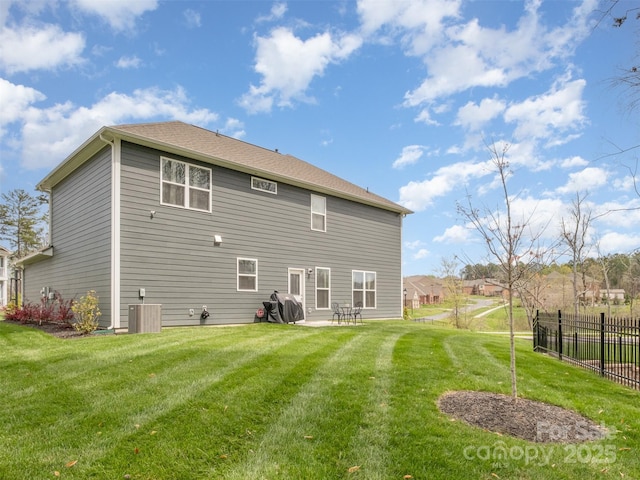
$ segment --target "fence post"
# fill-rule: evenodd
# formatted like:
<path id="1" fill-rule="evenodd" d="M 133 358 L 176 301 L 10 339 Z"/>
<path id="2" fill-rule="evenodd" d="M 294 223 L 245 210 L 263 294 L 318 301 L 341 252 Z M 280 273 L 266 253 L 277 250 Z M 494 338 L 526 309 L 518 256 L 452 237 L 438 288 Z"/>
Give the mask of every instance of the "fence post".
<path id="1" fill-rule="evenodd" d="M 605 313 L 601 311 L 600 318 L 600 359 L 600 372 L 601 376 L 605 376 Z"/>
<path id="2" fill-rule="evenodd" d="M 561 310 L 558 310 L 558 335 L 557 333 L 558 339 L 558 354 L 559 360 L 562 360 L 563 347 L 562 326 L 562 317 Z"/>
<path id="3" fill-rule="evenodd" d="M 535 316 L 533 320 L 533 349 L 535 353 L 538 349 L 538 318 L 539 312 L 537 309 L 536 312 Z"/>

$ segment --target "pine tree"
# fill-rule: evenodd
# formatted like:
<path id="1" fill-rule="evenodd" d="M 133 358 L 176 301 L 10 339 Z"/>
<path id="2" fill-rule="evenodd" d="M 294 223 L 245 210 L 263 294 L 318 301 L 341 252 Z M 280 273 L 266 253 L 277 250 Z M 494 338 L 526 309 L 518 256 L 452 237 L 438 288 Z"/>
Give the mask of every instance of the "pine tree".
<path id="1" fill-rule="evenodd" d="M 21 258 L 41 247 L 43 243 L 44 226 L 43 225 L 47 218 L 46 214 L 42 212 L 42 204 L 46 202 L 46 197 L 42 196 L 34 197 L 22 189 L 11 190 L 8 194 L 2 194 L 2 203 L 0 203 L 0 239 L 8 242 L 15 258 Z"/>

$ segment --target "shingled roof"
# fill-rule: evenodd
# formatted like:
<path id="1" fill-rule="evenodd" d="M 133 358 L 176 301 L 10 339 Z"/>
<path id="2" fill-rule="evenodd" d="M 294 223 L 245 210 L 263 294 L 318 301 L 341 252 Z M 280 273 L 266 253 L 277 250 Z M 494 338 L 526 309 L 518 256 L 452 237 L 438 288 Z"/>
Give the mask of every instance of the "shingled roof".
<path id="1" fill-rule="evenodd" d="M 143 145 L 196 159 L 204 162 L 263 177 L 272 180 L 294 185 L 317 192 L 332 195 L 404 214 L 412 213 L 412 211 L 298 158 L 261 147 L 196 126 L 177 121 L 155 123 L 135 124 L 104 127 L 68 158 L 41 182 L 39 186 L 46 190 L 56 183 L 88 158 L 87 154 L 82 155 L 83 150 L 93 151 L 106 140 L 117 138 L 136 144 Z"/>

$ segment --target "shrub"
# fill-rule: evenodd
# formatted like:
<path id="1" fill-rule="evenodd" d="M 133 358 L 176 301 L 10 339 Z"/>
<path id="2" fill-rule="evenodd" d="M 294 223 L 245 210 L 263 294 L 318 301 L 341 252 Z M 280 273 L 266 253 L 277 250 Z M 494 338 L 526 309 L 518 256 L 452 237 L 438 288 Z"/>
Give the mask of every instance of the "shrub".
<path id="1" fill-rule="evenodd" d="M 81 297 L 79 301 L 73 303 L 71 308 L 76 318 L 76 323 L 74 323 L 74 329 L 83 333 L 90 333 L 96 330 L 99 325 L 98 320 L 101 315 L 99 308 L 99 300 L 95 290 L 89 290 L 85 296 Z"/>
<path id="2" fill-rule="evenodd" d="M 57 307 L 55 310 L 51 319 L 53 322 L 58 323 L 65 324 L 71 326 L 74 315 L 73 308 L 74 300 L 72 299 L 65 301 L 57 290 L 54 294 L 54 302 Z"/>
<path id="3" fill-rule="evenodd" d="M 19 321 L 19 312 L 20 308 L 16 305 L 16 303 L 12 301 L 7 304 L 4 308 L 5 320 Z"/>
<path id="4" fill-rule="evenodd" d="M 10 302 L 5 308 L 5 319 L 9 320 L 18 321 L 22 323 L 37 323 L 41 325 L 44 323 L 57 323 L 66 324 L 70 326 L 74 316 L 72 309 L 73 300 L 64 301 L 60 293 L 55 291 L 53 300 L 49 300 L 44 296 L 38 305 L 30 302 L 26 302 L 19 308 L 14 302 Z"/>

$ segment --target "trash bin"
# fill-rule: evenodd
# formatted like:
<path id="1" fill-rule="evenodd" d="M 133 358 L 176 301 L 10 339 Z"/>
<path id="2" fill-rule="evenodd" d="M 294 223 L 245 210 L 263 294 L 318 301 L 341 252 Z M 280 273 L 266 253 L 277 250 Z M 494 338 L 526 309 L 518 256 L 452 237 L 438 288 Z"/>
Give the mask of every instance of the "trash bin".
<path id="1" fill-rule="evenodd" d="M 161 309 L 162 305 L 158 304 L 136 304 L 132 305 L 129 305 L 128 316 L 128 333 L 156 333 L 161 331 L 162 314 Z"/>

